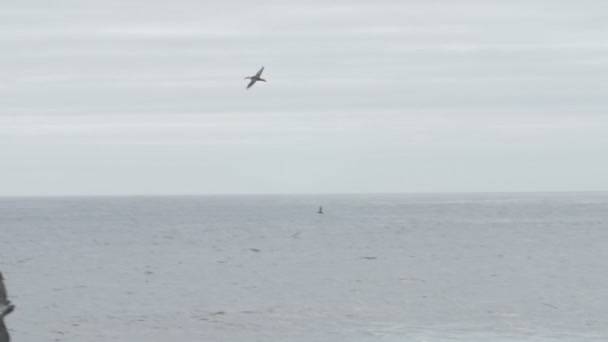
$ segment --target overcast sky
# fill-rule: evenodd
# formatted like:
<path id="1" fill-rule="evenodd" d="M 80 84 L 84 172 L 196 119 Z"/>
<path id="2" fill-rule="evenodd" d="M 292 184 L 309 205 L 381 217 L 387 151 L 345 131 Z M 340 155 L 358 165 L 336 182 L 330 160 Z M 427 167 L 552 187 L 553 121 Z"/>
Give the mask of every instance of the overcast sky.
<path id="1" fill-rule="evenodd" d="M 601 0 L 558 1 L 510 0 L 296 1 L 112 0 L 19 0 L 0 3 L 0 195 L 295 193 L 526 191 L 608 190 L 608 2 Z M 246 91 L 247 77 L 263 66 L 267 80 Z"/>

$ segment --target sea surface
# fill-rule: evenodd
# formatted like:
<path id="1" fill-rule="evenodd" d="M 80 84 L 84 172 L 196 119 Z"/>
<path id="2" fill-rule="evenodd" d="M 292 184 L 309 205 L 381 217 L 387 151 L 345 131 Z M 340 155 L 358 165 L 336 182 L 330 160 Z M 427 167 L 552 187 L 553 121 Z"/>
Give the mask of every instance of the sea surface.
<path id="1" fill-rule="evenodd" d="M 4 274 L 10 297 L 18 309 L 5 319 L 15 342 L 180 341 L 608 341 L 608 193 L 535 193 L 231 196 L 0 198 L 0 269 Z M 323 205 L 324 215 L 316 212 Z"/>

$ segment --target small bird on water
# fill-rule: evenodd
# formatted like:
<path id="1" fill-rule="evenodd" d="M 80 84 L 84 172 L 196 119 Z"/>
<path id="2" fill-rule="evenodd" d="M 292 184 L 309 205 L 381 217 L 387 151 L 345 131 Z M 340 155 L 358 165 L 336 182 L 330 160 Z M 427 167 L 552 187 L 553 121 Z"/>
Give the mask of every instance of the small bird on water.
<path id="1" fill-rule="evenodd" d="M 323 214 L 323 208 L 324 207 L 320 206 L 318 212 L 316 213 L 320 214 Z"/>
<path id="2" fill-rule="evenodd" d="M 251 80 L 247 87 L 247 89 L 248 89 L 254 85 L 257 81 L 261 81 L 266 82 L 266 80 L 260 77 L 264 69 L 264 65 L 254 76 L 245 77 L 244 79 L 249 79 Z"/>
<path id="3" fill-rule="evenodd" d="M 10 342 L 10 337 L 7 329 L 4 322 L 4 317 L 9 314 L 14 310 L 15 306 L 11 304 L 11 303 L 7 298 L 7 294 L 2 274 L 0 272 L 0 342 Z"/>

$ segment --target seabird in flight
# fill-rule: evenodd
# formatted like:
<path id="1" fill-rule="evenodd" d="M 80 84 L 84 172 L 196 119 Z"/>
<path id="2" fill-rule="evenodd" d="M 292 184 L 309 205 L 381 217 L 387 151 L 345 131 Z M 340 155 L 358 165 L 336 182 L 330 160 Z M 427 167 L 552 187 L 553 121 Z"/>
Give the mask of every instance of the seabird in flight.
<path id="1" fill-rule="evenodd" d="M 261 81 L 266 82 L 266 80 L 260 77 L 264 69 L 264 67 L 263 67 L 253 76 L 247 77 L 244 79 L 249 79 L 251 80 L 247 87 L 247 89 L 248 89 L 253 86 L 256 82 L 257 81 Z"/>

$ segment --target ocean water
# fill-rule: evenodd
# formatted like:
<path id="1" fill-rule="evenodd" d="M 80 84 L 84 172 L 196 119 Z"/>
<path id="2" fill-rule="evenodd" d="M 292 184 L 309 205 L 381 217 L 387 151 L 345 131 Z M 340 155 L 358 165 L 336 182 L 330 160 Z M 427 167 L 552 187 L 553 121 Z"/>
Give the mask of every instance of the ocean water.
<path id="1" fill-rule="evenodd" d="M 608 341 L 608 193 L 547 193 L 491 194 L 469 194 L 126 197 L 0 198 L 0 269 L 5 275 L 9 296 L 18 308 L 6 320 L 15 342 L 60 341 L 379 341 Z M 315 213 L 322 204 L 325 214 Z"/>

